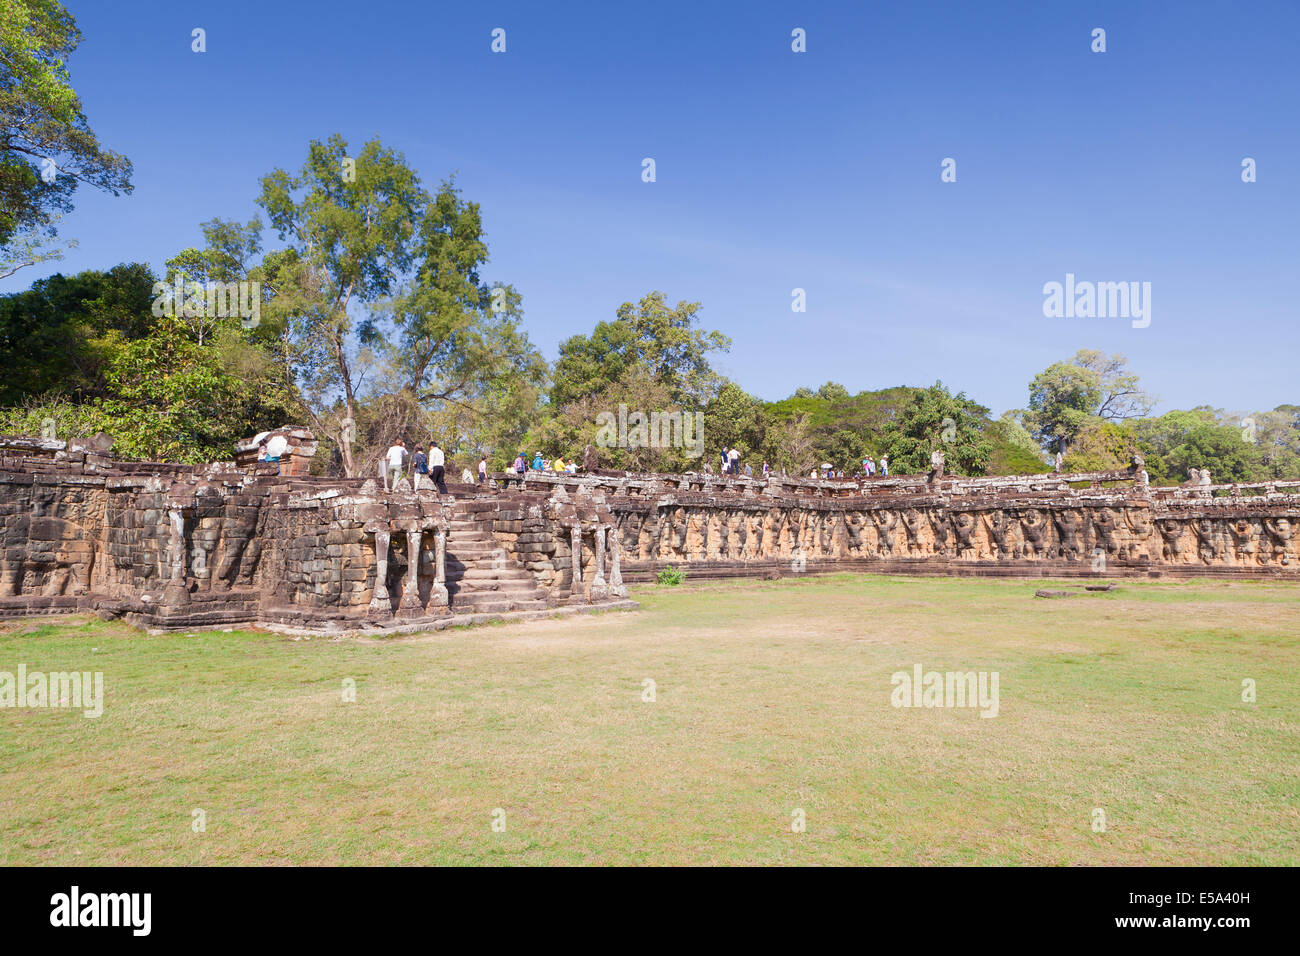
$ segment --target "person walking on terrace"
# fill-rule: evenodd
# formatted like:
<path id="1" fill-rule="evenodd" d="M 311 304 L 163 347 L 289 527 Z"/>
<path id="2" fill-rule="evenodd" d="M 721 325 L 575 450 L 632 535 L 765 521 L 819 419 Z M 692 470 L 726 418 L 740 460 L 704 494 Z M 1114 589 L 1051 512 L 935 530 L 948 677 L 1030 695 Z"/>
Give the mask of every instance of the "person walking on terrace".
<path id="1" fill-rule="evenodd" d="M 432 441 L 429 448 L 428 461 L 431 477 L 440 494 L 447 494 L 445 482 L 445 456 L 443 451 L 439 446 L 436 441 Z"/>
<path id="2" fill-rule="evenodd" d="M 740 474 L 740 454 L 737 448 L 733 446 L 728 453 L 729 461 L 730 459 L 731 474 L 737 478 Z"/>
<path id="3" fill-rule="evenodd" d="M 385 491 L 395 490 L 398 481 L 402 478 L 405 460 L 407 453 L 404 440 L 400 438 L 387 450 L 385 457 L 386 464 L 385 475 Z"/>
<path id="4" fill-rule="evenodd" d="M 479 484 L 486 484 L 487 478 L 487 461 L 484 455 L 480 460 L 477 471 L 479 475 L 477 479 Z"/>
<path id="5" fill-rule="evenodd" d="M 412 457 L 413 463 L 413 483 L 414 491 L 418 493 L 420 486 L 422 476 L 427 478 L 429 473 L 428 468 L 428 459 L 424 452 L 417 449 Z"/>
<path id="6" fill-rule="evenodd" d="M 880 461 L 880 474 L 883 476 L 889 476 L 888 463 L 888 459 L 887 455 L 882 455 Z"/>

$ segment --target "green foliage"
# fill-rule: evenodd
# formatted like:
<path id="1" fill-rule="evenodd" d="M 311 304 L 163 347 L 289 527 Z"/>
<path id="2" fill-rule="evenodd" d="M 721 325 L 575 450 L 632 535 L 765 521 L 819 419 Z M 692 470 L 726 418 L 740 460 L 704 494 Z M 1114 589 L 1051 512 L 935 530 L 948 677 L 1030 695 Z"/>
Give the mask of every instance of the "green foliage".
<path id="1" fill-rule="evenodd" d="M 719 389 L 718 395 L 704 408 L 704 432 L 707 452 L 716 452 L 724 446 L 738 448 L 743 460 L 748 461 L 764 452 L 768 438 L 769 418 L 761 401 L 747 393 L 736 383 L 728 381 Z"/>
<path id="2" fill-rule="evenodd" d="M 961 393 L 954 395 L 940 382 L 929 388 L 915 392 L 895 421 L 885 427 L 884 438 L 893 473 L 918 473 L 928 471 L 932 452 L 938 450 L 945 454 L 946 473 L 972 476 L 985 474 L 993 453 L 993 445 L 985 432 L 989 428 L 988 409 L 974 402 Z"/>
<path id="3" fill-rule="evenodd" d="M 666 388 L 674 403 L 693 410 L 701 409 L 717 392 L 722 380 L 709 364 L 709 353 L 729 351 L 731 340 L 720 332 L 695 329 L 701 304 L 682 301 L 672 308 L 668 305 L 664 293 L 655 290 L 637 303 L 625 302 L 618 308 L 615 322 L 600 322 L 590 336 L 573 336 L 562 343 L 553 378 L 551 402 L 556 408 L 605 391 L 637 369 L 644 369 L 654 381 Z"/>
<path id="4" fill-rule="evenodd" d="M 1154 399 L 1139 387 L 1137 375 L 1127 372 L 1127 360 L 1121 355 L 1106 356 L 1097 350 L 1079 350 L 1072 360 L 1056 363 L 1030 381 L 1029 409 L 1023 413 L 1024 421 L 1039 441 L 1052 452 L 1066 452 L 1070 444 L 1083 430 L 1103 421 L 1120 421 L 1146 416 L 1154 404 Z"/>
<path id="5" fill-rule="evenodd" d="M 66 67 L 67 59 L 81 41 L 74 18 L 56 0 L 0 0 L 0 248 L 23 227 L 43 228 L 52 235 L 55 216 L 72 208 L 71 197 L 80 181 L 116 195 L 130 190 L 131 163 L 124 157 L 102 148 L 88 125 Z M 51 182 L 41 176 L 46 159 L 54 161 L 58 172 Z"/>
<path id="6" fill-rule="evenodd" d="M 1214 482 L 1257 481 L 1279 476 L 1272 473 L 1265 460 L 1265 449 L 1257 442 L 1247 441 L 1239 427 L 1220 424 L 1213 410 L 1204 407 L 1188 411 L 1175 411 L 1160 417 L 1137 423 L 1135 431 L 1152 480 L 1165 483 L 1186 481 L 1192 468 L 1209 469 Z"/>
<path id="7" fill-rule="evenodd" d="M 662 586 L 674 587 L 682 584 L 686 578 L 685 572 L 670 565 L 665 568 L 660 570 L 656 577 L 657 583 Z"/>
<path id="8" fill-rule="evenodd" d="M 26 291 L 0 297 L 0 359 L 6 371 L 0 378 L 0 405 L 21 405 L 31 397 L 50 394 L 85 400 L 105 395 L 104 368 L 123 341 L 147 335 L 153 321 L 150 312 L 152 288 L 155 278 L 147 266 L 127 263 L 105 272 L 89 270 L 67 278 L 59 273 L 35 283 Z"/>
<path id="9" fill-rule="evenodd" d="M 1096 420 L 1087 422 L 1076 436 L 1063 460 L 1063 470 L 1069 472 L 1115 471 L 1127 468 L 1136 449 L 1136 436 L 1130 424 Z"/>
<path id="10" fill-rule="evenodd" d="M 54 419 L 60 438 L 105 432 L 115 439 L 115 453 L 128 458 L 198 462 L 232 458 L 234 442 L 264 427 L 272 427 L 296 419 L 295 404 L 270 355 L 241 330 L 236 319 L 213 331 L 206 346 L 196 342 L 183 320 L 152 316 L 153 274 L 143 265 L 129 263 L 105 272 L 89 271 L 70 277 L 56 275 L 37 282 L 28 291 L 0 297 L 0 361 L 9 371 L 0 384 L 0 432 L 37 435 L 45 419 Z"/>
<path id="11" fill-rule="evenodd" d="M 1006 416 L 990 424 L 986 433 L 992 445 L 992 451 L 986 473 L 993 475 L 1036 474 L 1048 472 L 1052 467 L 1045 462 L 1043 453 L 1024 428 L 1012 418 Z"/>

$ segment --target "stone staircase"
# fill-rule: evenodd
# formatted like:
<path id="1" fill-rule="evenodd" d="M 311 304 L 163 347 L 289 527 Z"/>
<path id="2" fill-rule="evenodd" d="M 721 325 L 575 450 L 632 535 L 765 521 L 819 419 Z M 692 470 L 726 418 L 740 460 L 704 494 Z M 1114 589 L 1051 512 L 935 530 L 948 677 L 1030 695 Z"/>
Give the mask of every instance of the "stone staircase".
<path id="1" fill-rule="evenodd" d="M 538 588 L 532 574 L 520 566 L 497 542 L 488 523 L 459 512 L 452 518 L 446 544 L 446 582 L 451 610 L 455 613 L 489 613 L 519 610 L 545 609 L 547 605 L 545 592 Z"/>

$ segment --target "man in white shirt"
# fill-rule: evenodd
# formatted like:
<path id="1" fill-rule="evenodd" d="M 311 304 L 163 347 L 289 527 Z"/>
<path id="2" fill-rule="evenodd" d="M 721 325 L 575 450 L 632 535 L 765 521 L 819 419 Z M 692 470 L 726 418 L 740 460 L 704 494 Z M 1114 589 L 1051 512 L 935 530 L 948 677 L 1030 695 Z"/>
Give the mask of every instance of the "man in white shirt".
<path id="1" fill-rule="evenodd" d="M 385 455 L 387 466 L 385 477 L 385 490 L 394 490 L 403 473 L 404 460 L 407 454 L 404 441 L 400 438 L 388 450 Z"/>
<path id="2" fill-rule="evenodd" d="M 443 451 L 438 445 L 436 441 L 432 441 L 429 448 L 428 461 L 431 478 L 441 494 L 447 494 L 445 482 L 445 456 Z"/>

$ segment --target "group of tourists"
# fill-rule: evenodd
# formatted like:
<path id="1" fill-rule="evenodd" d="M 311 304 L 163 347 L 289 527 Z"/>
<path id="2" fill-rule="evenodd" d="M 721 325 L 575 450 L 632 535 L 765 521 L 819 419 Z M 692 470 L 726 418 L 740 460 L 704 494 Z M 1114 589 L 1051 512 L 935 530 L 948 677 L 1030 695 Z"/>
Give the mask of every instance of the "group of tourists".
<path id="1" fill-rule="evenodd" d="M 446 494 L 446 454 L 435 439 L 431 441 L 426 452 L 417 448 L 413 455 L 408 452 L 404 439 L 399 438 L 385 453 L 383 472 L 385 490 L 394 490 L 400 480 L 406 477 L 409 459 L 410 473 L 414 491 L 419 492 L 422 481 L 430 483 L 442 494 Z M 484 455 L 478 463 L 477 476 L 467 468 L 462 471 L 461 480 L 467 484 L 477 482 L 484 485 L 487 481 L 487 460 Z"/>
<path id="2" fill-rule="evenodd" d="M 430 442 L 427 452 L 417 449 L 412 456 L 408 451 L 404 439 L 400 438 L 385 452 L 383 470 L 385 490 L 393 490 L 406 474 L 409 465 L 414 491 L 419 491 L 422 480 L 431 483 L 441 493 L 446 493 L 446 455 L 436 440 Z M 530 460 L 521 450 L 510 467 L 520 477 L 530 472 L 574 475 L 580 471 L 577 461 L 559 456 L 549 460 L 536 451 Z M 742 465 L 739 448 L 724 446 L 720 454 L 720 474 L 733 477 L 755 477 L 750 463 Z M 889 472 L 888 456 L 882 454 L 878 462 L 869 454 L 861 459 L 862 477 L 887 476 Z M 467 468 L 462 471 L 461 482 L 487 484 L 487 459 L 484 455 L 479 461 L 476 474 Z M 845 471 L 824 463 L 820 469 L 814 469 L 809 477 L 813 479 L 844 479 Z M 765 460 L 761 466 L 761 477 L 765 480 L 773 476 L 773 468 Z M 272 449 L 264 448 L 258 458 L 274 460 L 269 453 Z M 706 462 L 704 466 L 705 473 L 712 474 L 712 467 Z"/>
<path id="3" fill-rule="evenodd" d="M 536 452 L 530 463 L 522 450 L 516 457 L 511 467 L 516 474 L 523 475 L 530 471 L 537 472 L 550 472 L 558 474 L 577 474 L 579 469 L 576 461 L 571 457 L 567 464 L 562 455 L 552 459 L 543 458 L 540 452 Z"/>
<path id="4" fill-rule="evenodd" d="M 861 461 L 861 477 L 868 478 L 874 477 L 878 474 L 885 477 L 889 474 L 888 463 L 888 456 L 882 454 L 878 463 L 869 453 Z M 823 464 L 820 470 L 814 469 L 809 476 L 814 479 L 842 479 L 846 477 L 844 469 L 836 469 L 828 464 Z M 847 477 L 853 477 L 852 473 Z"/>
<path id="5" fill-rule="evenodd" d="M 753 477 L 753 468 L 748 464 L 741 466 L 741 455 L 738 448 L 725 446 L 721 448 L 719 473 L 725 476 L 740 477 L 738 476 Z M 872 455 L 868 454 L 861 459 L 861 477 L 887 476 L 889 472 L 888 455 L 881 454 L 878 464 Z M 845 469 L 837 469 L 829 463 L 824 463 L 818 468 L 814 468 L 808 476 L 813 480 L 853 478 L 853 473 L 846 474 Z M 761 467 L 761 476 L 765 481 L 773 475 L 773 469 L 765 460 Z M 712 474 L 713 470 L 710 464 L 706 462 L 703 469 L 706 474 Z M 783 478 L 786 472 L 782 470 L 780 474 Z"/>

